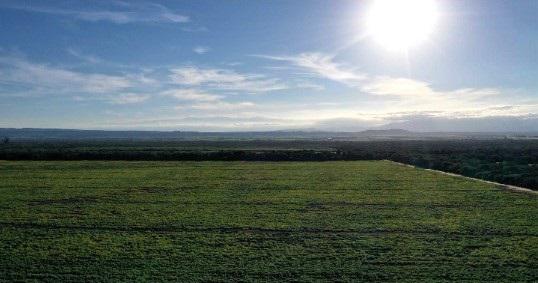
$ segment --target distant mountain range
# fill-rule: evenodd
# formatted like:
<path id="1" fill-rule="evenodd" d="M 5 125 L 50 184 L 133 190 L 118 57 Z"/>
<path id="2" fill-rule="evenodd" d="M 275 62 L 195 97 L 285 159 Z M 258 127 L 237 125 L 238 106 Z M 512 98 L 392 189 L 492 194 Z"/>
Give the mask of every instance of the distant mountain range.
<path id="1" fill-rule="evenodd" d="M 12 128 L 0 128 L 0 138 L 7 137 L 11 140 L 131 140 L 231 140 L 238 139 L 242 140 L 263 139 L 301 139 L 324 140 L 367 140 L 400 139 L 428 139 L 441 138 L 445 139 L 458 138 L 538 138 L 538 133 L 514 133 L 456 132 L 413 132 L 401 129 L 384 129 L 368 130 L 356 132 L 341 132 L 319 131 L 312 130 L 304 131 L 297 130 L 289 131 L 263 131 L 241 132 L 206 132 L 184 131 L 124 131 L 61 129 L 47 129 L 25 128 L 18 129 Z"/>
<path id="2" fill-rule="evenodd" d="M 538 132 L 538 114 L 531 114 L 523 116 L 497 116 L 475 117 L 439 117 L 431 115 L 422 114 L 419 114 L 387 119 L 386 123 L 382 125 L 374 125 L 369 121 L 358 119 L 338 119 L 326 120 L 313 125 L 313 128 L 325 131 L 334 131 L 334 129 L 339 129 L 339 131 L 354 132 L 372 129 L 401 129 L 416 132 L 457 132 L 478 133 L 487 132 L 492 133 L 517 132 L 521 133 Z"/>

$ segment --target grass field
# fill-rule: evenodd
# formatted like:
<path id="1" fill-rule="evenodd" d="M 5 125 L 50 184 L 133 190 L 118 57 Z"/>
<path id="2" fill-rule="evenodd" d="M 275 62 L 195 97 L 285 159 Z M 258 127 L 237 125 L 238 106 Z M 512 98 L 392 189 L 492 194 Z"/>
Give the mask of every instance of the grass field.
<path id="1" fill-rule="evenodd" d="M 22 162 L 0 161 L 0 279 L 8 281 L 20 280 L 149 281 L 174 280 L 188 281 L 265 280 L 334 281 L 362 280 L 367 281 L 538 281 L 538 196 L 511 192 L 492 185 L 402 166 L 387 161 L 282 163 L 246 162 Z"/>

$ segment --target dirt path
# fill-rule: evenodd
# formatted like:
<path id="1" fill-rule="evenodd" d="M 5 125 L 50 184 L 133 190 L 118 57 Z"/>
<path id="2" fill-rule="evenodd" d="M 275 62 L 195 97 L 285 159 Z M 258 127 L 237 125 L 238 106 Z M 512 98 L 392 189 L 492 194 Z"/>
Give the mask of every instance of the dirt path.
<path id="1" fill-rule="evenodd" d="M 495 182 L 479 179 L 465 176 L 457 174 L 447 172 L 431 169 L 422 168 L 407 164 L 393 161 L 391 160 L 387 160 L 387 161 L 403 166 L 420 169 L 424 170 L 438 173 L 450 176 L 463 178 L 490 184 L 499 186 L 500 188 L 511 191 L 521 193 L 525 193 L 534 195 L 538 195 L 538 191 L 516 186 L 503 184 Z"/>

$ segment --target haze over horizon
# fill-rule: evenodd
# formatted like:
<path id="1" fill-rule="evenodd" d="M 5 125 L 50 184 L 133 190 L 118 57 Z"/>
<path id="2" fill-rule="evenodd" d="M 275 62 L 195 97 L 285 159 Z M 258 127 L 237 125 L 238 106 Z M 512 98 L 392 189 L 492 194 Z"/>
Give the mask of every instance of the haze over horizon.
<path id="1" fill-rule="evenodd" d="M 339 131 L 397 128 L 413 131 L 538 132 L 538 28 L 538 1 L 529 0 L 515 1 L 412 0 L 395 6 L 387 6 L 387 1 L 155 1 L 5 1 L 0 2 L 0 128 L 44 128 L 227 131 L 262 131 L 304 129 Z"/>

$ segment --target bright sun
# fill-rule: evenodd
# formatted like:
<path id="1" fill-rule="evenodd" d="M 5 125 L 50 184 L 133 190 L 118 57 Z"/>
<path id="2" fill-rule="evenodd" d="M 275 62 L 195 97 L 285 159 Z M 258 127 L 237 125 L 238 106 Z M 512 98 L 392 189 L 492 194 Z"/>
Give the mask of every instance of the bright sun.
<path id="1" fill-rule="evenodd" d="M 368 34 L 387 49 L 397 51 L 406 50 L 424 41 L 433 32 L 438 19 L 438 12 L 434 0 L 375 0 L 370 9 L 367 19 L 367 26 Z"/>

